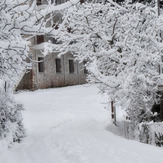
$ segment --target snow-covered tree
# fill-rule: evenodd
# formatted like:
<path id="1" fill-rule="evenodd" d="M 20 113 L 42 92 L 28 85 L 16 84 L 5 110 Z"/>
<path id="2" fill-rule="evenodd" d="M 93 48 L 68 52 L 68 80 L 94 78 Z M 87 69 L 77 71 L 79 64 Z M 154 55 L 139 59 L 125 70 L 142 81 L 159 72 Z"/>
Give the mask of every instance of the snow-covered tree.
<path id="1" fill-rule="evenodd" d="M 12 91 L 13 86 L 17 80 L 21 72 L 26 65 L 25 62 L 28 52 L 28 46 L 29 42 L 24 39 L 21 34 L 21 29 L 19 25 L 26 19 L 22 19 L 23 10 L 21 10 L 20 6 L 25 7 L 25 1 L 20 2 L 12 0 L 2 0 L 0 3 L 0 139 L 5 138 L 9 144 L 16 141 L 19 142 L 23 138 L 25 133 L 23 127 L 22 123 L 21 110 L 22 109 L 21 105 L 17 105 L 14 100 L 12 96 Z"/>
<path id="2" fill-rule="evenodd" d="M 1 0 L 0 3 L 0 139 L 6 139 L 8 143 L 16 142 L 20 142 L 25 135 L 24 129 L 22 124 L 22 120 L 21 113 L 22 106 L 17 104 L 12 96 L 14 86 L 19 79 L 21 75 L 23 70 L 31 65 L 27 64 L 27 59 L 31 60 L 29 57 L 30 49 L 30 40 L 37 35 L 44 35 L 55 36 L 60 30 L 54 30 L 54 19 L 55 15 L 65 8 L 67 8 L 79 2 L 77 0 L 73 0 L 61 5 L 57 6 L 50 0 L 47 0 L 47 4 L 42 6 L 37 6 L 37 0 Z"/>
<path id="3" fill-rule="evenodd" d="M 47 45 L 51 51 L 59 51 L 61 55 L 71 50 L 80 62 L 87 61 L 86 66 L 89 72 L 88 80 L 91 82 L 97 82 L 101 83 L 100 90 L 104 93 L 108 94 L 110 100 L 114 101 L 115 106 L 120 106 L 124 108 L 132 121 L 142 122 L 147 120 L 151 115 L 151 109 L 156 99 L 158 89 L 158 85 L 161 84 L 163 77 L 159 72 L 159 67 L 161 64 L 161 57 L 163 49 L 161 28 L 162 26 L 162 17 L 158 17 L 156 8 L 137 3 L 135 4 L 125 4 L 121 6 L 114 2 L 109 0 L 107 4 L 99 3 L 88 3 L 78 4 L 64 11 L 63 18 L 65 23 L 57 37 L 58 42 L 62 42 L 62 44 L 52 45 Z"/>

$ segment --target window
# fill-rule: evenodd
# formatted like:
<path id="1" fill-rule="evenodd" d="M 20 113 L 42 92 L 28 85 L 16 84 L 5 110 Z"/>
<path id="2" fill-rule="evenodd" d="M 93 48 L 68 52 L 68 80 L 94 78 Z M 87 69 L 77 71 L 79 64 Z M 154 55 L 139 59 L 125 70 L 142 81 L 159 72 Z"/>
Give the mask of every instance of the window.
<path id="1" fill-rule="evenodd" d="M 57 5 L 61 4 L 61 0 L 55 0 L 55 4 Z"/>
<path id="2" fill-rule="evenodd" d="M 83 4 L 85 1 L 84 0 L 80 0 L 80 4 Z"/>
<path id="3" fill-rule="evenodd" d="M 56 67 L 56 73 L 61 73 L 61 59 L 55 59 Z"/>
<path id="4" fill-rule="evenodd" d="M 38 57 L 38 71 L 40 72 L 44 72 L 44 58 L 42 57 Z"/>
<path id="5" fill-rule="evenodd" d="M 74 73 L 74 60 L 70 59 L 72 60 L 69 60 L 69 73 Z"/>
<path id="6" fill-rule="evenodd" d="M 41 5 L 41 3 L 42 5 L 41 0 L 37 0 L 37 5 Z"/>
<path id="7" fill-rule="evenodd" d="M 42 35 L 37 35 L 37 44 L 43 43 L 44 41 L 44 36 Z"/>

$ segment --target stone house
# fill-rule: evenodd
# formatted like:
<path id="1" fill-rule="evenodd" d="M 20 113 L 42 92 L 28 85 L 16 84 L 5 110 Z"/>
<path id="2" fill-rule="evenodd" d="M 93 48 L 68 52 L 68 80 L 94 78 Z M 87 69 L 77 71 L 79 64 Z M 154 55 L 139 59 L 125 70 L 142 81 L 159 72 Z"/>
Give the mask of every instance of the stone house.
<path id="1" fill-rule="evenodd" d="M 35 37 L 31 39 L 30 55 L 29 57 L 33 60 L 32 67 L 31 69 L 25 70 L 20 81 L 16 87 L 16 90 L 28 89 L 31 90 L 46 88 L 55 87 L 67 86 L 71 85 L 82 84 L 86 82 L 86 71 L 84 68 L 82 63 L 80 63 L 74 59 L 73 55 L 69 52 L 59 58 L 57 53 L 51 53 L 44 57 L 42 53 L 43 48 L 43 44 L 49 40 L 50 38 L 47 36 L 35 36 Z M 45 4 L 47 2 L 44 0 L 37 0 L 37 5 Z M 64 3 L 58 1 L 60 0 L 56 0 L 57 4 Z M 55 39 L 54 42 L 55 44 Z"/>

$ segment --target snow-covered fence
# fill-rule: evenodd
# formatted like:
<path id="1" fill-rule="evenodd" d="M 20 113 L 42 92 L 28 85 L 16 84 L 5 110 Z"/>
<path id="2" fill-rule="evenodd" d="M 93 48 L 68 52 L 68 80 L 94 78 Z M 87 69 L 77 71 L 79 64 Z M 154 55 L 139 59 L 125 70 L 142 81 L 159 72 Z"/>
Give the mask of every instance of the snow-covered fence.
<path id="1" fill-rule="evenodd" d="M 122 129 L 124 137 L 128 139 L 134 139 L 139 141 L 143 143 L 150 144 L 158 146 L 163 146 L 163 123 L 159 122 L 160 123 L 139 123 L 141 124 L 132 123 L 129 121 L 124 121 L 123 123 L 123 127 Z"/>
<path id="2" fill-rule="evenodd" d="M 125 138 L 130 139 L 135 139 L 135 134 L 134 133 L 136 125 L 137 124 L 132 123 L 129 121 L 124 121 L 122 127 L 122 132 Z"/>

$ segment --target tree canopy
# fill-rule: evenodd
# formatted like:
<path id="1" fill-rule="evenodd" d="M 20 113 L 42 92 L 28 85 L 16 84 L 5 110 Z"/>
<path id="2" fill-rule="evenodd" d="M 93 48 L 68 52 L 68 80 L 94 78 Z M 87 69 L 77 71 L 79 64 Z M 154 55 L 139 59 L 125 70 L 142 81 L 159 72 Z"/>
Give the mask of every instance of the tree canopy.
<path id="1" fill-rule="evenodd" d="M 57 37 L 58 41 L 63 43 L 61 44 L 47 46 L 50 51 L 59 51 L 61 56 L 68 51 L 72 51 L 74 55 L 80 62 L 87 61 L 86 67 L 89 71 L 88 80 L 91 82 L 99 82 L 101 92 L 106 93 L 115 104 L 115 106 L 120 106 L 124 108 L 128 114 L 131 120 L 141 122 L 146 120 L 151 114 L 152 105 L 157 101 L 158 85 L 161 84 L 163 77 L 159 70 L 160 65 L 162 65 L 161 58 L 163 49 L 162 42 L 162 34 L 161 30 L 162 24 L 162 16 L 158 17 L 156 8 L 138 3 L 120 5 L 112 1 L 108 1 L 106 4 L 100 3 L 86 3 L 78 4 L 64 11 L 63 14 L 64 25 L 58 27 L 61 29 Z"/>

